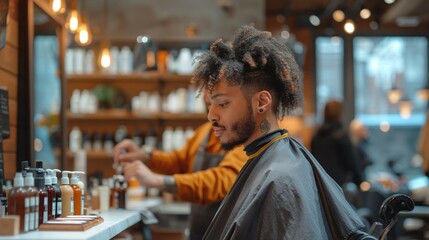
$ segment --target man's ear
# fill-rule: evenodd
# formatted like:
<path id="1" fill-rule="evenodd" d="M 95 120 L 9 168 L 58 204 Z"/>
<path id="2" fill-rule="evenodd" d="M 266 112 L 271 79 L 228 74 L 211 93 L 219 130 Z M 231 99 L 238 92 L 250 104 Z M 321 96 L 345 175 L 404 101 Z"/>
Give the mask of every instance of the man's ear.
<path id="1" fill-rule="evenodd" d="M 267 91 L 260 91 L 257 95 L 257 100 L 258 104 L 257 108 L 257 112 L 262 113 L 263 113 L 270 109 L 272 102 L 272 95 Z"/>

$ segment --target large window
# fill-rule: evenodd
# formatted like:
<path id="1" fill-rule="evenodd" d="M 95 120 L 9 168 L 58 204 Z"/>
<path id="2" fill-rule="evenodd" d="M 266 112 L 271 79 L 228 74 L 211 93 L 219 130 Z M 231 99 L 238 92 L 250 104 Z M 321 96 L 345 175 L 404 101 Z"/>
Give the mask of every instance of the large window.
<path id="1" fill-rule="evenodd" d="M 401 172 L 410 177 L 421 174 L 421 170 L 417 156 L 417 146 L 421 128 L 425 120 L 428 103 L 419 97 L 418 90 L 426 86 L 428 79 L 428 45 L 427 38 L 418 36 L 384 36 L 380 37 L 368 36 L 354 37 L 352 41 L 344 41 L 341 37 L 316 37 L 315 48 L 316 56 L 316 115 L 318 122 L 322 123 L 323 107 L 329 99 L 344 100 L 354 103 L 352 111 L 346 111 L 346 119 L 357 118 L 369 129 L 368 143 L 366 149 L 373 163 L 367 170 L 370 177 L 373 173 L 386 172 Z M 345 63 L 353 64 L 346 69 Z M 350 74 L 345 74 L 345 69 Z M 344 54 L 348 52 L 353 54 Z"/>
<path id="2" fill-rule="evenodd" d="M 392 126 L 421 126 L 424 121 L 426 110 L 426 102 L 419 98 L 417 91 L 425 86 L 427 78 L 427 39 L 423 37 L 356 37 L 353 42 L 355 97 L 355 110 L 356 116 L 363 121 L 366 125 L 375 126 L 382 124 L 388 124 Z"/>
<path id="3" fill-rule="evenodd" d="M 327 101 L 332 100 L 343 100 L 344 96 L 344 42 L 342 38 L 338 37 L 317 37 L 315 46 L 316 50 L 316 79 L 317 83 L 316 92 L 316 117 L 318 122 L 321 123 L 323 119 L 323 108 Z"/>
<path id="4" fill-rule="evenodd" d="M 425 86 L 428 76 L 428 58 L 427 39 L 423 37 L 355 37 L 353 41 L 353 56 L 355 107 L 355 117 L 362 121 L 369 129 L 369 142 L 367 151 L 375 164 L 371 167 L 372 172 L 384 171 L 392 173 L 398 171 L 410 177 L 421 174 L 421 169 L 415 160 L 417 143 L 419 138 L 420 130 L 424 122 L 426 114 L 426 101 L 419 99 L 418 90 Z"/>

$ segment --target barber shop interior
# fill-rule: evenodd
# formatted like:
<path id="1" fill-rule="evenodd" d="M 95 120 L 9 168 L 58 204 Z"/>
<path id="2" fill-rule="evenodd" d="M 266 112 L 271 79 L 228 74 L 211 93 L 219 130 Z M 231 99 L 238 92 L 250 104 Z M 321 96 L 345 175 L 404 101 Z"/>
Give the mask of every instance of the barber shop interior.
<path id="1" fill-rule="evenodd" d="M 136 0 L 0 0 L 0 239 L 141 240 L 320 240 L 426 240 L 429 236 L 429 0 Z"/>

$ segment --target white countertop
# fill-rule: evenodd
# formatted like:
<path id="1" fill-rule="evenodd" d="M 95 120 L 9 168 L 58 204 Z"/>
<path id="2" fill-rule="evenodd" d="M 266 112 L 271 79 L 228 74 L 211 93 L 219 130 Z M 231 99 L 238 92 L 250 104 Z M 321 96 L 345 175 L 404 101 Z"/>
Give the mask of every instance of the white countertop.
<path id="1" fill-rule="evenodd" d="M 62 239 L 67 240 L 71 239 L 76 240 L 89 240 L 110 239 L 128 228 L 141 221 L 141 215 L 139 210 L 155 206 L 162 203 L 162 199 L 147 199 L 140 201 L 127 203 L 127 209 L 110 209 L 109 211 L 99 214 L 105 221 L 85 231 L 34 231 L 13 236 L 0 236 L 0 240 L 16 239 L 25 240 L 47 240 L 51 239 L 53 240 Z"/>

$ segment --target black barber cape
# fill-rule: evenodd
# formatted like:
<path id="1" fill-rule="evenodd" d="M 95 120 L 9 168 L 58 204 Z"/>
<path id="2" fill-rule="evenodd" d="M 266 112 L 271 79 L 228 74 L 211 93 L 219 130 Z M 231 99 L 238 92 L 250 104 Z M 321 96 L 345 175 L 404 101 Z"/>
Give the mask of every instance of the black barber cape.
<path id="1" fill-rule="evenodd" d="M 222 203 L 205 234 L 203 239 L 213 240 L 224 239 L 241 239 L 245 240 L 256 239 L 268 239 L 273 240 L 288 239 L 292 240 L 299 239 L 317 240 L 322 239 L 332 239 L 329 228 L 320 199 L 313 171 L 309 161 L 314 163 L 319 174 L 327 196 L 333 218 L 344 240 L 354 232 L 365 227 L 355 212 L 346 200 L 341 189 L 328 175 L 304 146 L 292 138 L 287 137 L 287 131 L 279 130 L 259 138 L 245 148 L 249 160 L 240 172 L 234 184 Z"/>

